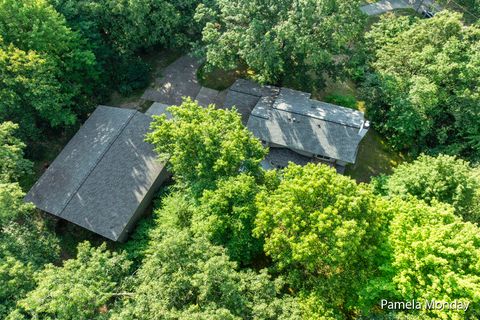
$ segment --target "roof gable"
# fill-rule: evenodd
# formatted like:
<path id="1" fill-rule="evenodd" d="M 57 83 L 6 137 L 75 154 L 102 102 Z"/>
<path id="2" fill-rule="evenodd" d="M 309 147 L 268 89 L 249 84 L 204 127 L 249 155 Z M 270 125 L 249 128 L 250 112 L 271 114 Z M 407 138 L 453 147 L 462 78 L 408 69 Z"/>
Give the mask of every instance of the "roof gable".
<path id="1" fill-rule="evenodd" d="M 152 146 L 144 141 L 144 135 L 148 130 L 151 118 L 134 110 L 100 106 L 93 113 L 25 197 L 25 201 L 32 202 L 41 209 L 77 224 L 112 240 L 117 240 L 133 217 L 141 203 L 165 167 L 157 160 Z"/>
<path id="2" fill-rule="evenodd" d="M 364 122 L 364 117 L 362 112 L 310 99 L 310 94 L 286 88 L 281 88 L 278 94 L 261 97 L 252 112 L 247 125 L 250 131 L 261 140 L 295 150 L 328 157 L 351 163 L 355 162 L 358 146 L 363 136 L 358 133 Z"/>

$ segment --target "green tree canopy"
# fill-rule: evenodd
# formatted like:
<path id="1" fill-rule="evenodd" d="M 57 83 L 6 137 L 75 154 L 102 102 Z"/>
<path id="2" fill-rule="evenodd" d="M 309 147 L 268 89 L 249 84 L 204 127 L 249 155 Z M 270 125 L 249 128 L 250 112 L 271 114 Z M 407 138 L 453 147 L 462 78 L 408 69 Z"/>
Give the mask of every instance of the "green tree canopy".
<path id="1" fill-rule="evenodd" d="M 421 310 L 422 319 L 474 319 L 480 316 L 477 306 L 480 301 L 480 229 L 476 225 L 469 222 L 464 222 L 453 214 L 453 208 L 448 205 L 433 203 L 429 206 L 422 201 L 411 198 L 406 202 L 397 198 L 392 200 L 391 205 L 395 213 L 391 223 L 387 244 L 390 248 L 390 257 L 381 268 L 385 274 L 381 281 L 373 281 L 369 290 L 369 298 L 387 299 L 394 301 L 422 300 L 452 301 L 457 300 L 471 303 L 469 310 L 465 312 L 456 310 Z"/>
<path id="2" fill-rule="evenodd" d="M 393 174 L 386 178 L 385 188 L 384 192 L 390 195 L 407 198 L 412 195 L 430 204 L 435 201 L 439 201 L 453 206 L 457 214 L 468 220 L 475 221 L 479 221 L 480 217 L 480 173 L 478 169 L 474 169 L 465 161 L 452 156 L 442 155 L 435 157 L 423 155 L 411 163 L 402 164 L 395 169 Z"/>
<path id="3" fill-rule="evenodd" d="M 35 126 L 39 120 L 47 123 L 51 126 L 69 125 L 74 123 L 78 114 L 85 113 L 90 107 L 98 75 L 95 56 L 91 51 L 87 50 L 79 35 L 67 27 L 65 19 L 55 11 L 55 9 L 44 0 L 1 0 L 0 6 L 0 117 L 4 120 L 13 120 L 21 124 L 21 128 Z"/>
<path id="4" fill-rule="evenodd" d="M 32 205 L 23 203 L 24 194 L 18 183 L 8 183 L 0 182 L 0 318 L 4 318 L 15 306 L 17 300 L 24 297 L 26 293 L 34 287 L 33 272 L 43 267 L 44 263 L 54 262 L 58 260 L 60 250 L 58 240 L 53 234 L 48 231 L 45 221 L 34 214 Z"/>
<path id="5" fill-rule="evenodd" d="M 430 150 L 455 155 L 460 155 L 476 161 L 480 159 L 480 40 L 480 28 L 474 25 L 464 26 L 460 14 L 444 11 L 429 19 L 415 19 L 387 16 L 379 21 L 367 35 L 368 44 L 374 49 L 372 65 L 374 73 L 367 77 L 365 95 L 368 101 L 367 111 L 377 128 L 387 135 L 395 147 L 415 152 Z"/>
<path id="6" fill-rule="evenodd" d="M 0 123 L 0 182 L 15 182 L 23 176 L 31 172 L 32 164 L 29 160 L 24 159 L 24 155 L 23 151 L 26 145 L 14 135 L 15 131 L 18 130 L 18 125 L 11 122 Z"/>
<path id="7" fill-rule="evenodd" d="M 297 290 L 306 291 L 305 296 L 314 291 L 318 303 L 312 305 L 315 309 L 313 313 L 319 316 L 328 308 L 336 314 L 346 314 L 359 307 L 358 294 L 370 278 L 375 276 L 378 270 L 378 261 L 382 254 L 380 247 L 386 236 L 387 216 L 385 203 L 364 185 L 357 185 L 353 180 L 337 174 L 335 170 L 324 165 L 309 164 L 303 167 L 291 164 L 282 172 L 280 184 L 276 190 L 260 192 L 257 201 L 259 211 L 256 221 L 256 233 L 265 238 L 264 251 L 273 258 L 279 269 L 286 273 L 289 281 Z"/>
<path id="8" fill-rule="evenodd" d="M 126 276 L 129 270 L 130 262 L 121 254 L 113 253 L 107 250 L 105 244 L 97 248 L 92 247 L 87 241 L 79 245 L 76 259 L 66 260 L 60 268 L 51 264 L 34 276 L 37 284 L 34 290 L 28 293 L 26 297 L 18 302 L 19 309 L 10 316 L 14 319 L 22 314 L 39 319 L 59 319 L 59 320 L 92 318 L 101 312 L 100 308 L 105 306 L 109 300 L 117 295 L 120 281 Z"/>
<path id="9" fill-rule="evenodd" d="M 24 297 L 26 293 L 33 289 L 35 284 L 32 280 L 34 273 L 34 269 L 32 265 L 23 263 L 12 256 L 5 256 L 0 261 L 0 318 L 5 319 L 12 309 L 14 310 L 16 301 Z"/>
<path id="10" fill-rule="evenodd" d="M 168 47 L 185 45 L 188 41 L 188 34 L 195 34 L 194 22 L 192 17 L 199 0 L 147 0 L 127 1 L 105 0 L 96 1 L 90 0 L 51 0 L 56 9 L 65 16 L 73 28 L 79 31 L 87 38 L 93 41 L 94 46 L 123 55 L 130 55 L 143 48 L 147 48 L 157 44 Z"/>
<path id="11" fill-rule="evenodd" d="M 238 175 L 240 171 L 258 175 L 260 170 L 259 165 L 266 153 L 260 142 L 242 125 L 240 115 L 234 110 L 216 109 L 213 105 L 203 109 L 196 103 L 187 98 L 181 106 L 173 106 L 168 109 L 173 118 L 168 120 L 165 115 L 155 117 L 151 125 L 151 132 L 147 136 L 147 141 L 153 144 L 161 159 L 167 160 L 170 171 L 176 179 L 190 188 L 196 196 L 200 196 L 205 189 L 214 189 L 218 180 Z"/>
<path id="12" fill-rule="evenodd" d="M 191 236 L 188 230 L 172 230 L 163 233 L 163 239 L 153 238 L 149 252 L 142 266 L 135 275 L 132 283 L 133 295 L 125 297 L 114 314 L 113 319 L 236 319 L 263 319 L 301 319 L 299 307 L 293 299 L 287 296 L 282 297 L 279 292 L 282 286 L 281 279 L 272 281 L 266 272 L 257 273 L 253 271 L 238 271 L 235 263 L 229 260 L 222 247 L 212 245 L 205 237 L 198 238 Z"/>
<path id="13" fill-rule="evenodd" d="M 188 46 L 191 40 L 200 34 L 200 28 L 192 17 L 199 0 L 138 0 L 134 1 L 120 0 L 50 0 L 57 10 L 65 16 L 70 26 L 75 30 L 81 33 L 88 42 L 89 47 L 95 54 L 103 71 L 103 81 L 109 86 L 119 90 L 123 94 L 127 94 L 136 89 L 147 86 L 150 80 L 148 76 L 149 66 L 137 56 L 146 49 L 172 48 L 176 49 Z"/>
<path id="14" fill-rule="evenodd" d="M 303 85 L 323 84 L 323 74 L 330 72 L 340 56 L 349 53 L 349 47 L 358 37 L 363 29 L 363 16 L 359 9 L 360 1 L 338 0 L 327 1 L 305 0 L 292 0 L 268 1 L 262 0 L 242 0 L 236 1 L 218 0 L 212 5 L 200 5 L 197 10 L 196 19 L 205 23 L 202 41 L 208 65 L 227 69 L 231 69 L 245 65 L 254 72 L 254 76 L 259 82 L 279 83 L 283 80 L 293 79 Z"/>
<path id="15" fill-rule="evenodd" d="M 245 264 L 251 263 L 252 259 L 263 252 L 263 244 L 261 240 L 254 237 L 252 232 L 257 211 L 255 203 L 255 197 L 259 191 L 259 187 L 253 176 L 242 174 L 241 175 L 229 178 L 220 182 L 215 190 L 211 190 L 205 191 L 201 200 L 201 204 L 200 208 L 193 217 L 193 228 L 198 234 L 207 235 L 214 244 L 220 245 L 224 245 L 228 254 L 233 260 L 241 262 Z"/>

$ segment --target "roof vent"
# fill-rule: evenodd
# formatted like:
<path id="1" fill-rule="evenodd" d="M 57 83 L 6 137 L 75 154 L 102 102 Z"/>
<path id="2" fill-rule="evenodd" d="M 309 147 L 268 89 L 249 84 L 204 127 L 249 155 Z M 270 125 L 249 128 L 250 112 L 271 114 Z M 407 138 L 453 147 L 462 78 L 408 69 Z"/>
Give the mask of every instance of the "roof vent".
<path id="1" fill-rule="evenodd" d="M 362 139 L 365 136 L 370 126 L 370 122 L 368 120 L 364 120 L 366 121 L 363 121 L 361 127 L 358 132 L 358 134 Z"/>

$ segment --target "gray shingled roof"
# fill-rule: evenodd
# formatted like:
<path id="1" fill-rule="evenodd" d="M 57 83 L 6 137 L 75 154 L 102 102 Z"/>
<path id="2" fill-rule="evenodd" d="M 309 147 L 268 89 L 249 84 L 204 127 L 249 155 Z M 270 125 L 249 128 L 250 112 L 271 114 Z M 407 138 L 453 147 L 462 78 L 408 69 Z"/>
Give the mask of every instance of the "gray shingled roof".
<path id="1" fill-rule="evenodd" d="M 156 102 L 154 102 L 145 113 L 145 115 L 151 116 L 156 115 L 160 115 L 165 114 L 167 118 L 167 119 L 171 119 L 172 117 L 171 113 L 167 111 L 168 105 Z"/>
<path id="2" fill-rule="evenodd" d="M 280 93 L 273 105 L 273 108 L 277 109 L 305 115 L 319 119 L 349 126 L 360 128 L 364 120 L 364 116 L 362 112 L 316 100 L 310 99 L 311 94 L 286 88 L 281 88 Z"/>
<path id="3" fill-rule="evenodd" d="M 281 88 L 280 92 L 277 97 L 268 96 L 260 98 L 248 121 L 248 128 L 253 132 L 255 136 L 264 141 L 296 150 L 324 156 L 351 163 L 355 163 L 356 154 L 362 137 L 357 134 L 364 121 L 364 113 L 310 99 L 310 94 L 285 88 Z"/>
<path id="4" fill-rule="evenodd" d="M 224 104 L 224 108 L 231 108 L 235 106 L 237 110 L 242 116 L 242 122 L 246 125 L 252 111 L 261 97 L 273 97 L 277 95 L 279 91 L 279 88 L 272 86 L 262 86 L 252 81 L 242 79 L 238 79 L 229 89 Z"/>
<path id="5" fill-rule="evenodd" d="M 168 176 L 162 163 L 158 161 L 151 145 L 143 141 L 152 118 L 133 110 L 99 106 L 75 135 L 25 197 L 25 201 L 32 202 L 40 209 L 67 220 L 115 241 L 124 239 L 129 229 L 151 198 L 155 190 Z"/>

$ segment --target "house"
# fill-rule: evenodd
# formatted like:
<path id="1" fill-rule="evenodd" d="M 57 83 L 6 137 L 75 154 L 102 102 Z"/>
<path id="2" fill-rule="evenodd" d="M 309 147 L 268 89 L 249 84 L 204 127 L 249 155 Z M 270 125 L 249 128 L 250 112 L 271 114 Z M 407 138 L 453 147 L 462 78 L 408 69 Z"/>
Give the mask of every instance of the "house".
<path id="1" fill-rule="evenodd" d="M 33 203 L 37 208 L 78 225 L 114 241 L 124 241 L 138 219 L 148 206 L 158 188 L 169 176 L 163 163 L 159 162 L 152 146 L 143 140 L 149 128 L 151 117 L 134 110 L 103 106 L 99 105 L 25 197 L 25 201 Z"/>
<path id="2" fill-rule="evenodd" d="M 250 131 L 266 145 L 270 147 L 270 152 L 263 164 L 264 168 L 282 167 L 287 165 L 289 161 L 300 164 L 304 164 L 312 161 L 327 163 L 343 174 L 346 165 L 355 163 L 359 145 L 369 128 L 369 123 L 362 112 L 311 99 L 311 94 L 290 89 L 267 86 L 262 87 L 252 82 L 245 80 L 238 80 L 229 90 L 226 100 L 226 108 L 233 105 L 237 106 L 244 119 L 248 119 L 247 126 Z"/>

